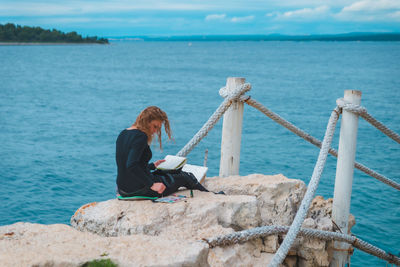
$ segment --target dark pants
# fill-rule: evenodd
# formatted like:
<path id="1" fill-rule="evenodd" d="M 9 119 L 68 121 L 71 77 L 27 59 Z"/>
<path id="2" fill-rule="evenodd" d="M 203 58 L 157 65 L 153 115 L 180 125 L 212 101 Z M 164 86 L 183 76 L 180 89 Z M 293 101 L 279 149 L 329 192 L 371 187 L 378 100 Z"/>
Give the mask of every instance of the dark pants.
<path id="1" fill-rule="evenodd" d="M 181 171 L 176 173 L 164 173 L 162 174 L 159 172 L 155 174 L 162 182 L 166 187 L 166 188 L 162 194 L 158 194 L 157 192 L 150 189 L 150 187 L 145 187 L 141 189 L 134 192 L 125 192 L 120 189 L 117 190 L 119 194 L 124 197 L 140 196 L 157 197 L 161 197 L 169 195 L 177 192 L 180 187 L 186 187 L 187 189 L 191 189 L 208 192 L 209 191 L 197 181 L 193 174 Z"/>

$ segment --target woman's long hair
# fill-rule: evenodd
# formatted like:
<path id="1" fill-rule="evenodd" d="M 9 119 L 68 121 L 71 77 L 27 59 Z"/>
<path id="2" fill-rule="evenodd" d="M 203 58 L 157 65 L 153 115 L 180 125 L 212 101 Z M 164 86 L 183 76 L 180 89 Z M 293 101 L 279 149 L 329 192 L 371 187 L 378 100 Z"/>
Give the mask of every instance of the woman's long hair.
<path id="1" fill-rule="evenodd" d="M 150 132 L 149 126 L 150 122 L 154 120 L 158 120 L 162 122 L 164 124 L 164 128 L 167 135 L 170 140 L 172 135 L 168 118 L 167 114 L 159 108 L 155 106 L 149 106 L 140 113 L 135 122 L 133 125 L 134 126 L 138 129 L 146 133 L 146 134 L 148 138 L 148 142 L 151 143 L 153 136 Z M 157 134 L 160 147 L 161 150 L 162 148 L 161 131 L 161 127 L 156 133 Z"/>

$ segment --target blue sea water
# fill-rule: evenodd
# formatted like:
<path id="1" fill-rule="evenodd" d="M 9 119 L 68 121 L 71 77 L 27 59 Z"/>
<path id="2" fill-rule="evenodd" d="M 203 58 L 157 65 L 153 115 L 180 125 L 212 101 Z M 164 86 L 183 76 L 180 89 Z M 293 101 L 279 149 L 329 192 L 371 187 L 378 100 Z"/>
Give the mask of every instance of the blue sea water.
<path id="1" fill-rule="evenodd" d="M 362 103 L 370 113 L 396 132 L 400 133 L 400 42 L 194 42 L 190 45 L 185 42 L 123 42 L 107 45 L 0 46 L 0 226 L 22 221 L 48 224 L 68 223 L 75 210 L 86 203 L 114 198 L 116 169 L 114 156 L 115 140 L 120 131 L 131 124 L 140 110 L 149 105 L 158 105 L 170 116 L 175 142 L 165 142 L 163 152 L 153 145 L 153 159 L 178 152 L 206 121 L 222 101 L 217 91 L 225 85 L 227 77 L 244 77 L 253 87 L 248 94 L 302 129 L 322 140 L 330 113 L 335 106 L 335 100 L 343 95 L 344 89 L 362 90 Z M 252 107 L 246 106 L 244 116 L 240 172 L 242 176 L 253 173 L 274 174 L 281 173 L 290 178 L 301 179 L 308 183 L 320 150 L 275 123 Z M 400 192 L 356 170 L 354 176 L 351 211 L 357 222 L 352 231 L 357 236 L 394 254 L 400 253 Z M 400 183 L 400 146 L 361 119 L 359 123 L 356 160 Z M 204 150 L 208 149 L 209 176 L 217 176 L 219 167 L 221 120 L 208 135 L 188 156 L 190 163 L 203 164 Z M 327 198 L 332 197 L 336 164 L 335 158 L 329 156 L 317 193 Z M 385 262 L 356 250 L 352 259 L 353 266 L 386 266 Z M 339 121 L 336 131 L 333 147 L 337 148 L 340 125 Z"/>

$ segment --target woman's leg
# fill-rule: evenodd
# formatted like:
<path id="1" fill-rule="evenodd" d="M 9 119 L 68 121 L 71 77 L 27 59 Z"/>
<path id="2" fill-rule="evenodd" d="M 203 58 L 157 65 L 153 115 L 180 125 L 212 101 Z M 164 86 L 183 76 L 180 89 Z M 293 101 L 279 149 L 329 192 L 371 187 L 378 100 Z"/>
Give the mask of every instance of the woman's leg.
<path id="1" fill-rule="evenodd" d="M 184 172 L 181 172 L 173 174 L 168 174 L 164 176 L 161 177 L 162 182 L 166 185 L 166 189 L 163 193 L 163 195 L 168 195 L 177 192 L 180 187 L 185 187 L 188 189 L 193 189 L 201 191 L 208 192 L 208 191 L 204 186 L 200 184 L 196 178 L 192 173 Z"/>
<path id="2" fill-rule="evenodd" d="M 186 182 L 185 188 L 186 187 L 189 189 L 193 189 L 206 192 L 209 192 L 197 179 L 192 173 L 188 172 L 180 172 L 183 174 L 183 178 Z"/>
<path id="3" fill-rule="evenodd" d="M 154 191 L 147 187 L 145 187 L 141 189 L 133 192 L 125 192 L 120 189 L 118 189 L 118 193 L 123 197 L 143 196 L 150 197 L 160 197 L 160 195 L 155 191 Z"/>
<path id="4" fill-rule="evenodd" d="M 166 188 L 162 194 L 162 196 L 167 196 L 174 193 L 178 191 L 178 189 L 182 186 L 184 186 L 180 179 L 175 179 L 175 177 L 171 174 L 166 174 L 158 176 L 163 184 L 167 187 Z"/>

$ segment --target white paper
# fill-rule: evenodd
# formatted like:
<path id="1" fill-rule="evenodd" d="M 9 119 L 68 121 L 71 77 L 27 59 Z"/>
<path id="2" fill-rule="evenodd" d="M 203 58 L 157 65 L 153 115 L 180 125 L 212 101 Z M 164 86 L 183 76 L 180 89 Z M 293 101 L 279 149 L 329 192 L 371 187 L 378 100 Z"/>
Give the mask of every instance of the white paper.
<path id="1" fill-rule="evenodd" d="M 203 182 L 204 178 L 205 178 L 208 167 L 201 166 L 188 164 L 185 164 L 182 170 L 182 171 L 189 172 L 193 173 L 193 174 L 197 179 L 200 183 Z"/>
<path id="2" fill-rule="evenodd" d="M 167 155 L 165 158 L 166 161 L 158 165 L 157 169 L 166 170 L 172 170 L 176 169 L 181 165 L 182 165 L 186 162 L 186 158 L 184 157 L 175 156 L 171 155 Z"/>

